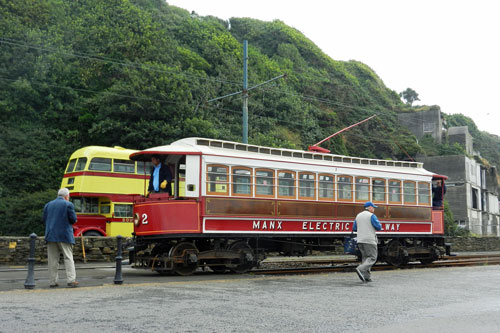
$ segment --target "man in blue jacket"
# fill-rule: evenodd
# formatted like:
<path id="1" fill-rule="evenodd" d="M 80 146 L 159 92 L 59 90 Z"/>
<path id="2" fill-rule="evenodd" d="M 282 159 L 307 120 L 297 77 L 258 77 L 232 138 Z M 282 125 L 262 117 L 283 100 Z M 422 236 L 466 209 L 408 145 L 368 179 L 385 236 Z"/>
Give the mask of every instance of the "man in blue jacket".
<path id="1" fill-rule="evenodd" d="M 72 226 L 77 220 L 75 210 L 73 205 L 69 200 L 69 189 L 63 188 L 58 191 L 58 197 L 45 205 L 43 213 L 43 221 L 45 225 L 45 240 L 47 243 L 48 261 L 48 265 L 50 284 L 50 288 L 58 287 L 58 273 L 60 252 L 63 254 L 68 287 L 77 287 L 76 275 L 72 250 L 75 243 Z"/>
<path id="2" fill-rule="evenodd" d="M 148 190 L 149 193 L 155 193 L 166 192 L 172 195 L 171 187 L 172 175 L 168 166 L 168 165 L 162 163 L 159 155 L 153 155 L 151 161 L 152 161 L 153 167 L 151 171 L 151 175 Z"/>
<path id="3" fill-rule="evenodd" d="M 355 270 L 362 282 L 371 282 L 371 267 L 376 263 L 377 257 L 377 246 L 378 242 L 375 230 L 381 230 L 382 227 L 378 219 L 374 213 L 377 207 L 370 200 L 364 204 L 365 210 L 357 215 L 354 222 L 353 231 L 357 231 L 357 243 L 362 256 L 362 263 Z"/>

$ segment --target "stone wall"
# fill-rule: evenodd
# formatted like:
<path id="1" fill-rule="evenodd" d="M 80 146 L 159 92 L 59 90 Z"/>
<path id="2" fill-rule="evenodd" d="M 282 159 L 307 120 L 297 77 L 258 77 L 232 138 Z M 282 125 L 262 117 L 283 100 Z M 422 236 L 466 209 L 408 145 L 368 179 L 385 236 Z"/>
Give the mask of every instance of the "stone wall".
<path id="1" fill-rule="evenodd" d="M 451 248 L 452 252 L 465 252 L 488 251 L 500 251 L 500 237 L 447 237 L 445 242 L 452 243 Z"/>
<path id="2" fill-rule="evenodd" d="M 111 262 L 115 261 L 117 250 L 116 245 L 117 241 L 115 237 L 83 237 L 83 247 L 82 247 L 82 237 L 75 237 L 76 243 L 73 250 L 74 261 L 77 263 L 86 261 L 89 262 Z M 0 237 L 0 265 L 26 264 L 29 254 L 30 237 Z M 35 260 L 37 264 L 43 263 L 47 263 L 47 251 L 45 241 L 43 237 L 37 237 L 36 242 Z M 123 259 L 128 258 L 128 253 L 125 245 L 122 252 Z M 122 244 L 126 244 L 127 238 L 122 238 Z M 84 257 L 83 249 L 85 250 L 85 260 Z"/>

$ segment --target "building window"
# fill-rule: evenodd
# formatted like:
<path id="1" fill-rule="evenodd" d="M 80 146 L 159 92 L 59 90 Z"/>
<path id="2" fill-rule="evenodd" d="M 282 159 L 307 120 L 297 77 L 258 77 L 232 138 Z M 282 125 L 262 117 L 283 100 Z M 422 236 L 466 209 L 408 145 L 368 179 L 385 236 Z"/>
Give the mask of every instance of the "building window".
<path id="1" fill-rule="evenodd" d="M 98 158 L 96 157 L 91 159 L 88 170 L 99 171 L 111 171 L 111 159 L 109 158 Z"/>
<path id="2" fill-rule="evenodd" d="M 418 201 L 419 205 L 430 205 L 431 201 L 430 190 L 430 184 L 425 182 L 419 182 L 418 185 Z"/>
<path id="3" fill-rule="evenodd" d="M 228 195 L 228 167 L 219 165 L 208 165 L 207 168 L 207 193 L 211 194 Z"/>
<path id="4" fill-rule="evenodd" d="M 356 177 L 356 184 L 355 188 L 356 196 L 356 201 L 364 202 L 370 200 L 370 193 L 369 195 L 370 189 L 370 183 L 369 178 L 363 177 Z"/>
<path id="5" fill-rule="evenodd" d="M 252 190 L 252 170 L 248 168 L 240 167 L 232 167 L 232 191 L 233 195 L 251 196 L 253 191 Z"/>
<path id="6" fill-rule="evenodd" d="M 315 174 L 311 173 L 299 173 L 299 197 L 301 198 L 310 199 L 314 199 L 316 198 L 315 191 Z"/>
<path id="7" fill-rule="evenodd" d="M 114 162 L 114 172 L 131 173 L 135 173 L 135 161 L 125 160 L 114 159 L 113 164 Z"/>
<path id="8" fill-rule="evenodd" d="M 373 179 L 372 182 L 372 197 L 374 202 L 381 203 L 385 203 L 386 201 L 386 190 L 385 185 L 386 187 L 386 181 L 382 179 Z"/>
<path id="9" fill-rule="evenodd" d="M 472 188 L 472 208 L 475 209 L 479 209 L 479 197 L 478 190 L 474 188 Z"/>
<path id="10" fill-rule="evenodd" d="M 256 189 L 256 196 L 265 197 L 274 197 L 274 171 L 270 170 L 262 169 L 258 169 L 255 171 Z"/>
<path id="11" fill-rule="evenodd" d="M 278 189 L 279 187 L 278 195 L 279 197 L 294 198 L 295 198 L 295 173 L 290 171 L 278 171 Z"/>
<path id="12" fill-rule="evenodd" d="M 353 197 L 352 196 L 352 177 L 350 176 L 338 176 L 337 179 L 338 193 L 337 191 L 339 201 L 352 201 Z"/>
<path id="13" fill-rule="evenodd" d="M 397 180 L 389 180 L 389 202 L 392 203 L 400 203 L 402 202 L 401 197 L 401 181 Z"/>
<path id="14" fill-rule="evenodd" d="M 411 181 L 404 181 L 403 186 L 404 203 L 407 204 L 415 204 L 416 202 L 416 186 L 415 182 Z"/>
<path id="15" fill-rule="evenodd" d="M 319 186 L 319 199 L 322 200 L 333 200 L 335 199 L 334 192 L 334 177 L 333 175 L 321 174 L 323 175 L 319 175 L 318 188 Z"/>

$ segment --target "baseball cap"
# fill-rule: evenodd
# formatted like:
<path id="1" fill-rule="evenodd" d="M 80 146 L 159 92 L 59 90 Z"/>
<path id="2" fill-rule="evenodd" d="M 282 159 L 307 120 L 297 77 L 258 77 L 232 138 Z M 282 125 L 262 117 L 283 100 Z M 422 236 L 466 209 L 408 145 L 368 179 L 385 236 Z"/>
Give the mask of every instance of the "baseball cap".
<path id="1" fill-rule="evenodd" d="M 379 207 L 375 205 L 370 201 L 369 201 L 364 204 L 364 208 L 371 207 L 369 206 L 376 208 L 377 208 Z"/>

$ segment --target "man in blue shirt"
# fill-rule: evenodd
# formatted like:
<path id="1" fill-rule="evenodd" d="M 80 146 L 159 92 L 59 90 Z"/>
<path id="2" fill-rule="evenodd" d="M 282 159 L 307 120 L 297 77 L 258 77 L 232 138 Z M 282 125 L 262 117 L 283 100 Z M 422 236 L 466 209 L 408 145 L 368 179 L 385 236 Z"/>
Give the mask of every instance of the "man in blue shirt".
<path id="1" fill-rule="evenodd" d="M 149 193 L 155 193 L 166 192 L 172 195 L 171 186 L 172 177 L 169 166 L 162 163 L 159 155 L 153 155 L 151 159 L 153 166 L 150 179 L 148 190 Z"/>
<path id="2" fill-rule="evenodd" d="M 357 231 L 357 241 L 362 257 L 362 263 L 355 270 L 362 282 L 371 282 L 371 267 L 376 263 L 377 257 L 377 248 L 378 240 L 375 231 L 383 229 L 378 219 L 374 213 L 377 207 L 370 200 L 364 204 L 365 210 L 357 215 L 353 227 L 353 231 Z"/>
<path id="3" fill-rule="evenodd" d="M 43 212 L 43 221 L 45 225 L 45 240 L 47 243 L 48 265 L 50 285 L 51 288 L 58 287 L 58 273 L 60 252 L 63 254 L 68 287 L 77 287 L 78 285 L 73 258 L 73 246 L 75 243 L 72 226 L 77 220 L 73 204 L 69 200 L 69 191 L 66 187 L 58 191 L 58 197 L 45 205 Z"/>

